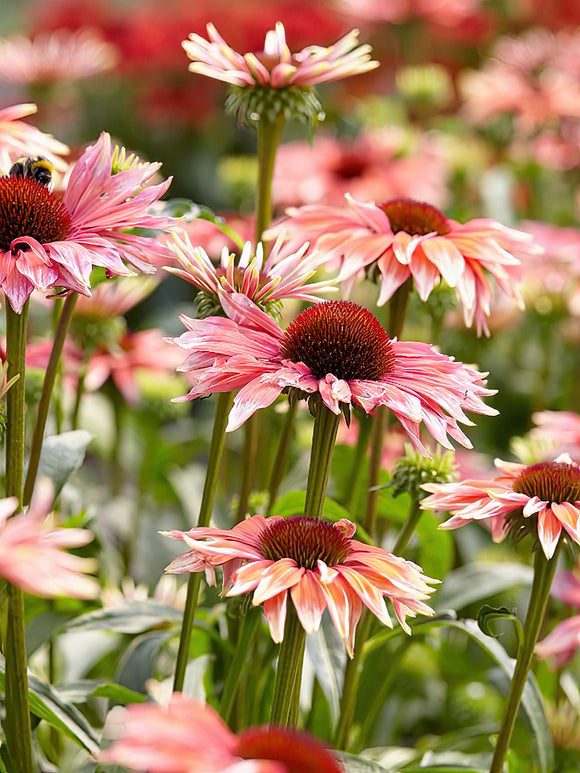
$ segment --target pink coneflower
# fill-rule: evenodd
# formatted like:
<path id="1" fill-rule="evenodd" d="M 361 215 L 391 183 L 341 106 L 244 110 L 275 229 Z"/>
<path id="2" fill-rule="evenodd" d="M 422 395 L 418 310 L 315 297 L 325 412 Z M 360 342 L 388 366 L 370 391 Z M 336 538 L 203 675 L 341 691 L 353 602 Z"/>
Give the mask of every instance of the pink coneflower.
<path id="1" fill-rule="evenodd" d="M 519 261 L 517 256 L 537 252 L 539 248 L 529 245 L 533 237 L 489 219 L 475 219 L 463 224 L 448 218 L 431 204 L 405 199 L 397 199 L 378 204 L 359 202 L 347 195 L 349 209 L 319 205 L 315 205 L 289 210 L 290 217 L 282 221 L 272 232 L 285 231 L 290 235 L 289 250 L 298 242 L 309 241 L 316 250 L 327 254 L 329 260 L 335 260 L 340 266 L 339 280 L 344 282 L 348 291 L 363 270 L 381 278 L 378 305 L 384 304 L 405 281 L 411 276 L 422 300 L 426 301 L 434 287 L 442 280 L 455 289 L 463 307 L 466 326 L 471 325 L 474 319 L 479 333 L 489 334 L 486 317 L 490 314 L 492 294 L 489 277 L 493 277 L 502 291 L 517 303 L 521 302 L 518 286 L 519 276 Z"/>
<path id="2" fill-rule="evenodd" d="M 107 727 L 118 739 L 111 747 L 99 755 L 100 762 L 126 766 L 133 770 L 146 770 L 150 773 L 194 773 L 198 771 L 218 773 L 341 773 L 342 768 L 329 750 L 319 741 L 306 733 L 275 727 L 250 727 L 235 735 L 211 707 L 179 693 L 174 693 L 166 706 L 148 703 L 139 705 L 135 704 L 112 714 Z"/>
<path id="3" fill-rule="evenodd" d="M 67 154 L 69 149 L 67 145 L 40 131 L 21 119 L 34 114 L 37 110 L 36 104 L 26 103 L 11 106 L 0 110 L 0 169 L 9 170 L 13 163 L 23 156 L 34 157 L 41 155 L 48 159 L 58 171 L 63 171 L 68 167 L 60 156 Z"/>
<path id="4" fill-rule="evenodd" d="M 214 265 L 203 248 L 193 246 L 187 234 L 175 235 L 172 247 L 181 268 L 166 267 L 166 270 L 184 279 L 199 289 L 197 300 L 200 317 L 219 313 L 221 307 L 219 299 L 223 293 L 239 293 L 247 296 L 261 309 L 269 312 L 276 311 L 283 299 L 293 299 L 315 302 L 319 300 L 316 294 L 334 289 L 335 283 L 328 281 L 306 284 L 325 260 L 324 255 L 314 253 L 304 256 L 310 245 L 305 244 L 293 254 L 281 256 L 282 238 L 276 241 L 265 261 L 261 242 L 255 248 L 251 242 L 246 242 L 239 257 L 229 251 L 227 247 L 223 248 L 219 267 Z"/>
<path id="5" fill-rule="evenodd" d="M 191 353 L 180 368 L 194 382 L 190 393 L 176 400 L 191 400 L 211 393 L 239 389 L 229 419 L 228 432 L 238 428 L 258 409 L 269 406 L 287 387 L 297 390 L 300 396 L 319 395 L 323 403 L 336 415 L 353 404 L 368 412 L 384 404 L 396 415 L 417 450 L 427 453 L 420 439 L 421 422 L 439 443 L 450 448 L 449 435 L 462 445 L 471 446 L 456 422 L 469 423 L 464 410 L 491 415 L 497 412 L 485 405 L 480 398 L 495 393 L 485 388 L 483 374 L 437 352 L 428 344 L 390 339 L 374 316 L 366 309 L 348 301 L 328 301 L 306 309 L 285 332 L 245 296 L 233 294 L 222 297 L 222 304 L 229 318 L 215 317 L 199 320 L 180 317 L 189 331 L 171 341 Z"/>
<path id="6" fill-rule="evenodd" d="M 423 576 L 420 568 L 404 559 L 352 539 L 356 529 L 354 524 L 344 519 L 335 523 L 304 516 L 285 518 L 274 516 L 267 518 L 256 514 L 227 531 L 209 527 L 194 528 L 186 532 L 172 531 L 164 534 L 184 541 L 191 550 L 175 559 L 165 570 L 171 573 L 206 571 L 207 580 L 215 584 L 215 567 L 224 567 L 223 595 L 230 597 L 253 593 L 253 606 L 263 605 L 273 640 L 278 643 L 282 641 L 289 593 L 301 624 L 309 634 L 318 629 L 324 610 L 328 610 L 334 624 L 343 639 L 347 651 L 352 658 L 356 627 L 365 605 L 385 625 L 393 627 L 385 602 L 385 597 L 391 601 L 398 621 L 407 633 L 411 633 L 405 619 L 418 613 L 430 615 L 432 611 L 424 602 L 433 591 L 427 583 L 435 581 Z"/>
<path id="7" fill-rule="evenodd" d="M 542 411 L 532 414 L 532 419 L 536 425 L 529 433 L 532 439 L 541 441 L 549 445 L 552 449 L 556 449 L 576 457 L 580 457 L 580 414 L 568 411 Z"/>
<path id="8" fill-rule="evenodd" d="M 580 645 L 580 614 L 576 614 L 559 623 L 545 638 L 536 645 L 535 650 L 537 656 L 541 659 L 550 659 L 552 667 L 560 668 L 572 658 Z M 577 569 L 573 571 L 560 572 L 556 574 L 549 594 L 570 606 L 580 609 L 580 576 Z"/>
<path id="9" fill-rule="evenodd" d="M 109 135 L 103 132 L 96 144 L 87 149 L 73 168 L 62 199 L 57 198 L 47 187 L 31 178 L 11 176 L 0 178 L 0 209 L 2 216 L 0 227 L 0 284 L 14 310 L 20 313 L 33 288 L 43 292 L 57 288 L 89 294 L 90 276 L 93 266 L 102 266 L 110 274 L 131 274 L 124 260 L 143 271 L 153 273 L 152 261 L 166 258 L 168 249 L 152 238 L 126 233 L 127 228 L 169 229 L 175 222 L 172 218 L 152 216 L 147 209 L 167 191 L 170 180 L 154 185 L 147 185 L 161 166 L 156 163 L 141 163 L 134 157 L 125 158 L 125 152 L 113 147 Z"/>
<path id="10" fill-rule="evenodd" d="M 44 479 L 39 485 L 28 510 L 11 517 L 18 507 L 17 497 L 11 497 L 0 500 L 0 576 L 31 594 L 42 597 L 68 596 L 75 598 L 93 598 L 99 595 L 100 586 L 96 579 L 85 575 L 96 570 L 96 561 L 67 553 L 64 549 L 84 546 L 93 539 L 92 533 L 86 529 L 74 528 L 58 528 L 49 510 L 52 503 L 52 485 Z"/>
<path id="11" fill-rule="evenodd" d="M 208 41 L 193 32 L 182 45 L 192 62 L 189 66 L 190 71 L 245 88 L 264 86 L 276 89 L 283 89 L 294 86 L 311 87 L 324 82 L 335 81 L 374 69 L 380 64 L 370 59 L 370 45 L 358 45 L 358 30 L 353 30 L 330 47 L 310 46 L 293 55 L 286 43 L 284 25 L 279 21 L 273 30 L 267 32 L 263 51 L 256 54 L 251 52 L 241 55 L 231 48 L 219 34 L 212 23 L 207 24 Z"/>
<path id="12" fill-rule="evenodd" d="M 461 482 L 445 484 L 425 484 L 424 489 L 433 493 L 421 502 L 424 509 L 446 510 L 453 515 L 438 528 L 455 529 L 472 520 L 489 520 L 494 540 L 501 541 L 509 532 L 517 539 L 528 533 L 533 534 L 538 540 L 547 559 L 553 556 L 563 531 L 575 542 L 580 544 L 579 520 L 580 516 L 580 468 L 567 454 L 562 454 L 553 461 L 527 465 L 496 460 L 495 464 L 502 474 L 490 480 L 466 480 Z"/>
<path id="13" fill-rule="evenodd" d="M 19 34 L 0 40 L 0 78 L 8 82 L 28 85 L 45 84 L 53 84 L 59 82 L 81 80 L 111 69 L 118 61 L 118 52 L 112 44 L 105 41 L 97 31 L 84 28 L 79 30 L 59 29 L 50 33 L 41 33 L 30 39 Z"/>

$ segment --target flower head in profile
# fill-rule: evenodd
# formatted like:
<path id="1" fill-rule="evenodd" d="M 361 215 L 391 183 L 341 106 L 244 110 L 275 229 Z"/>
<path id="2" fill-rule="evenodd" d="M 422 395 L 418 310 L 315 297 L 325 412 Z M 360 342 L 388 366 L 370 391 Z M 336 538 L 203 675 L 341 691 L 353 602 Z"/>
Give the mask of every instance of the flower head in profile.
<path id="1" fill-rule="evenodd" d="M 53 490 L 49 480 L 40 480 L 30 507 L 21 513 L 13 515 L 18 506 L 17 497 L 11 497 L 0 500 L 0 576 L 31 594 L 42 597 L 68 596 L 75 598 L 95 598 L 100 592 L 100 585 L 96 579 L 86 575 L 96 570 L 95 560 L 67 553 L 65 549 L 84 546 L 93 539 L 92 533 L 86 529 L 74 528 L 60 528 L 56 525 L 54 517 L 49 513 L 53 498 Z"/>
<path id="2" fill-rule="evenodd" d="M 117 62 L 118 52 L 112 44 L 104 40 L 96 30 L 87 29 L 71 30 L 60 28 L 53 32 L 37 34 L 32 40 L 19 34 L 0 40 L 0 78 L 9 82 L 27 85 L 77 81 L 111 69 Z"/>
<path id="3" fill-rule="evenodd" d="M 263 114 L 271 119 L 281 114 L 287 117 L 296 113 L 313 121 L 322 107 L 310 89 L 320 83 L 336 81 L 374 69 L 379 63 L 370 59 L 371 46 L 358 44 L 358 30 L 353 30 L 330 47 L 310 46 L 293 55 L 286 42 L 284 25 L 279 21 L 273 30 L 267 31 L 263 52 L 240 54 L 230 47 L 210 22 L 207 26 L 208 40 L 193 32 L 182 45 L 192 62 L 189 66 L 190 71 L 229 83 L 233 87 L 227 104 L 231 110 L 253 120 Z"/>
<path id="4" fill-rule="evenodd" d="M 276 727 L 250 727 L 235 735 L 211 707 L 179 693 L 174 693 L 166 706 L 151 703 L 135 704 L 111 713 L 106 729 L 117 738 L 110 748 L 99 754 L 99 762 L 121 765 L 134 770 L 146 770 L 150 773 L 194 773 L 198 771 L 228 773 L 341 773 L 342 768 L 330 751 L 319 741 L 307 733 Z"/>
<path id="5" fill-rule="evenodd" d="M 236 525 L 231 530 L 197 527 L 186 532 L 172 531 L 165 534 L 183 541 L 191 550 L 177 558 L 166 568 L 166 572 L 177 573 L 205 571 L 209 581 L 215 583 L 215 567 L 223 567 L 223 595 L 230 597 L 253 593 L 253 606 L 263 605 L 273 640 L 279 643 L 283 638 L 288 598 L 290 597 L 302 626 L 309 633 L 317 631 L 326 608 L 350 655 L 353 654 L 355 630 L 365 605 L 385 626 L 393 627 L 384 598 L 392 603 L 396 617 L 406 632 L 411 633 L 405 617 L 434 613 L 424 602 L 433 590 L 428 584 L 436 581 L 423 576 L 420 568 L 404 559 L 353 539 L 356 526 L 345 518 L 335 523 L 302 515 L 288 518 L 256 515 Z"/>
<path id="6" fill-rule="evenodd" d="M 203 248 L 193 246 L 187 234 L 180 235 L 175 233 L 172 247 L 181 268 L 164 267 L 170 272 L 184 279 L 199 289 L 196 299 L 199 318 L 223 313 L 219 297 L 224 293 L 238 293 L 248 296 L 260 309 L 276 316 L 280 308 L 280 302 L 285 299 L 293 299 L 315 302 L 319 300 L 316 294 L 333 289 L 334 282 L 328 281 L 307 284 L 326 257 L 315 253 L 305 256 L 309 244 L 304 245 L 294 253 L 280 257 L 282 239 L 277 240 L 265 261 L 262 242 L 255 247 L 250 241 L 246 241 L 239 257 L 224 246 L 219 266 L 215 266 Z"/>
<path id="7" fill-rule="evenodd" d="M 455 529 L 472 520 L 489 520 L 494 541 L 501 541 L 508 533 L 517 540 L 530 533 L 540 545 L 547 559 L 551 559 L 563 533 L 575 543 L 580 544 L 580 467 L 566 454 L 562 454 L 553 461 L 527 465 L 496 460 L 495 464 L 502 474 L 490 480 L 467 480 L 455 483 L 441 484 L 427 484 L 422 488 L 431 493 L 421 504 L 424 509 L 446 510 L 453 516 L 440 525 L 440 529 Z"/>
<path id="8" fill-rule="evenodd" d="M 398 418 L 416 449 L 427 454 L 420 437 L 420 424 L 424 425 L 438 443 L 451 449 L 448 435 L 461 444 L 471 446 L 457 422 L 471 423 L 463 411 L 492 415 L 497 412 L 485 405 L 480 398 L 495 393 L 485 387 L 484 374 L 440 354 L 427 344 L 390 339 L 375 317 L 366 309 L 348 301 L 326 301 L 308 308 L 284 331 L 244 295 L 232 294 L 223 296 L 222 303 L 229 318 L 210 317 L 202 321 L 181 317 L 188 330 L 177 339 L 168 339 L 190 353 L 180 368 L 193 384 L 189 394 L 176 400 L 189 400 L 216 392 L 239 389 L 229 419 L 228 432 L 238 428 L 257 410 L 271 405 L 284 390 L 292 389 L 300 397 L 318 396 L 324 405 L 337 415 L 355 405 L 368 413 L 380 405 L 386 405 Z"/>
<path id="9" fill-rule="evenodd" d="M 46 158 L 57 170 L 62 171 L 66 170 L 67 164 L 61 157 L 69 152 L 68 146 L 22 120 L 28 116 L 35 114 L 38 108 L 32 103 L 26 103 L 10 106 L 0 110 L 0 169 L 9 170 L 13 163 L 23 156 L 32 157 L 40 155 Z"/>
<path id="10" fill-rule="evenodd" d="M 289 210 L 290 217 L 282 221 L 273 231 L 284 230 L 289 236 L 288 250 L 297 242 L 309 241 L 315 250 L 325 253 L 329 261 L 336 261 L 340 267 L 339 278 L 349 290 L 363 270 L 380 283 L 378 306 L 386 303 L 398 288 L 411 277 L 421 299 L 426 301 L 434 288 L 443 280 L 455 290 L 463 308 L 466 325 L 470 326 L 475 319 L 478 334 L 489 333 L 487 319 L 491 311 L 492 291 L 490 279 L 494 280 L 501 290 L 516 303 L 521 303 L 519 284 L 519 257 L 542 250 L 532 244 L 532 236 L 489 219 L 475 219 L 463 224 L 449 218 L 430 204 L 407 199 L 395 199 L 379 204 L 360 202 L 347 195 L 348 209 L 315 204 Z"/>
<path id="11" fill-rule="evenodd" d="M 542 641 L 538 642 L 535 648 L 536 655 L 541 659 L 549 659 L 552 667 L 559 669 L 571 659 L 580 645 L 580 613 L 567 618 L 557 625 Z M 550 595 L 568 605 L 580 610 L 580 575 L 577 566 L 574 571 L 557 572 L 550 590 Z"/>
<path id="12" fill-rule="evenodd" d="M 0 226 L 0 284 L 13 309 L 19 314 L 34 288 L 43 293 L 57 288 L 90 295 L 90 276 L 93 266 L 103 267 L 109 275 L 133 273 L 124 262 L 148 273 L 154 272 L 153 261 L 165 259 L 169 250 L 151 237 L 126 232 L 130 229 L 141 228 L 168 230 L 175 222 L 172 218 L 153 216 L 148 208 L 166 192 L 171 180 L 149 185 L 161 164 L 143 163 L 114 147 L 108 134 L 102 133 L 98 141 L 86 150 L 73 167 L 62 199 L 56 196 L 48 186 L 29 176 L 12 174 L 0 178 L 0 208 L 2 215 Z"/>

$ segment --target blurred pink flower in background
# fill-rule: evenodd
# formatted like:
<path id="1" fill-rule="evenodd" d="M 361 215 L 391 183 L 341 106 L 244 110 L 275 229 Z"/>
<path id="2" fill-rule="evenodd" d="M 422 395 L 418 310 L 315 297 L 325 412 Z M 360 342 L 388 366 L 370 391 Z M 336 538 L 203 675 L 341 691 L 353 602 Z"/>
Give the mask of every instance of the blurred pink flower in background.
<path id="1" fill-rule="evenodd" d="M 536 426 L 529 433 L 531 438 L 538 439 L 547 443 L 559 453 L 566 453 L 575 458 L 580 458 L 580 414 L 568 411 L 550 411 L 546 410 L 532 414 L 532 419 Z"/>
<path id="2" fill-rule="evenodd" d="M 472 16 L 481 7 L 481 0 L 391 0 L 387 3 L 383 0 L 334 0 L 334 4 L 342 11 L 358 23 L 362 20 L 373 22 L 383 21 L 397 23 L 413 19 L 421 18 L 432 21 L 443 26 L 452 27 Z"/>
<path id="3" fill-rule="evenodd" d="M 7 174 L 14 161 L 15 163 L 22 156 L 31 157 L 42 155 L 60 171 L 66 170 L 67 164 L 61 157 L 69 152 L 68 146 L 49 135 L 44 133 L 21 119 L 37 113 L 37 105 L 30 103 L 24 103 L 0 109 L 0 170 Z"/>
<path id="4" fill-rule="evenodd" d="M 98 31 L 84 28 L 79 30 L 60 29 L 50 33 L 40 33 L 31 39 L 18 34 L 0 40 L 0 79 L 13 83 L 28 85 L 42 85 L 81 80 L 112 69 L 118 60 L 118 53 L 115 47 L 104 39 Z"/>
<path id="5" fill-rule="evenodd" d="M 492 292 L 490 278 L 494 279 L 501 290 L 515 303 L 521 303 L 519 288 L 519 256 L 538 253 L 542 249 L 532 243 L 532 236 L 486 218 L 475 219 L 462 224 L 449 218 L 430 204 L 406 199 L 397 199 L 378 204 L 357 201 L 347 195 L 348 208 L 313 205 L 288 210 L 289 217 L 281 221 L 271 230 L 274 235 L 284 231 L 288 236 L 288 251 L 299 242 L 309 241 L 314 249 L 326 254 L 330 264 L 337 263 L 340 267 L 338 278 L 348 292 L 362 272 L 374 271 L 380 278 L 379 305 L 386 303 L 400 286 L 411 277 L 421 299 L 426 301 L 434 287 L 442 280 L 454 288 L 463 307 L 465 323 L 468 327 L 475 321 L 478 334 L 489 333 L 487 319 L 491 310 Z"/>
<path id="6" fill-rule="evenodd" d="M 77 528 L 59 528 L 49 511 L 53 500 L 53 487 L 47 479 L 41 479 L 29 508 L 12 517 L 18 506 L 17 497 L 11 497 L 0 500 L 0 576 L 31 594 L 42 597 L 68 596 L 74 598 L 96 598 L 100 592 L 100 584 L 96 579 L 85 575 L 96 570 L 97 562 L 92 559 L 79 557 L 65 552 L 66 548 L 81 547 L 92 541 L 93 535 L 89 530 Z"/>
<path id="7" fill-rule="evenodd" d="M 442 445 L 452 449 L 448 436 L 469 448 L 470 442 L 458 426 L 458 422 L 472 424 L 463 411 L 492 415 L 497 413 L 480 399 L 495 392 L 485 388 L 485 375 L 437 352 L 428 344 L 390 339 L 374 316 L 366 309 L 346 301 L 327 301 L 308 308 L 284 331 L 245 296 L 234 294 L 222 297 L 222 305 L 229 318 L 211 317 L 201 320 L 179 317 L 189 330 L 176 339 L 167 339 L 190 353 L 180 369 L 194 385 L 188 394 L 175 400 L 186 401 L 212 393 L 239 389 L 229 416 L 228 431 L 236 430 L 257 410 L 271 405 L 287 387 L 294 388 L 306 396 L 318 393 L 323 403 L 337 415 L 347 406 L 355 404 L 368 413 L 385 404 L 397 417 L 417 451 L 428 453 L 420 438 L 420 424 Z"/>
<path id="8" fill-rule="evenodd" d="M 427 585 L 436 581 L 422 575 L 420 568 L 404 559 L 353 539 L 355 524 L 343 519 L 335 523 L 301 515 L 288 518 L 255 515 L 227 530 L 198 527 L 185 532 L 171 531 L 164 534 L 183 541 L 191 550 L 175 559 L 164 571 L 177 573 L 205 571 L 209 581 L 215 585 L 215 567 L 224 567 L 223 595 L 230 597 L 253 592 L 253 606 L 263 605 L 273 639 L 277 644 L 283 640 L 288 598 L 289 594 L 301 624 L 308 634 L 318 630 L 324 610 L 327 609 L 349 655 L 353 656 L 356 627 L 365 605 L 385 626 L 393 627 L 385 602 L 385 596 L 393 605 L 397 619 L 408 634 L 410 629 L 405 619 L 418 613 L 429 615 L 434 613 L 424 602 L 434 590 Z"/>
<path id="9" fill-rule="evenodd" d="M 550 659 L 552 668 L 560 668 L 572 658 L 580 645 L 580 614 L 576 614 L 560 623 L 542 640 L 536 646 L 535 651 L 537 656 L 542 659 Z M 550 591 L 550 595 L 570 606 L 580 609 L 580 576 L 577 569 L 573 571 L 557 572 Z"/>
<path id="10" fill-rule="evenodd" d="M 126 229 L 143 228 L 168 230 L 177 222 L 173 218 L 153 216 L 148 208 L 166 192 L 171 180 L 148 186 L 160 167 L 159 163 L 142 163 L 112 145 L 109 135 L 103 132 L 98 141 L 87 149 L 72 169 L 62 200 L 57 198 L 47 187 L 31 178 L 10 176 L 0 178 L 0 205 L 3 215 L 0 231 L 0 284 L 12 307 L 19 313 L 33 290 L 45 291 L 61 288 L 86 294 L 90 294 L 90 277 L 93 266 L 101 266 L 110 274 L 132 274 L 123 261 L 149 273 L 154 272 L 153 259 L 163 260 L 169 250 L 153 238 L 126 233 Z"/>
<path id="11" fill-rule="evenodd" d="M 287 46 L 284 25 L 280 22 L 266 34 L 263 51 L 256 54 L 251 52 L 241 55 L 231 48 L 219 34 L 212 23 L 207 24 L 208 41 L 193 32 L 187 41 L 183 41 L 183 47 L 192 62 L 189 66 L 190 71 L 245 88 L 264 86 L 279 89 L 294 86 L 309 87 L 325 82 L 338 80 L 375 69 L 379 64 L 370 58 L 370 46 L 358 44 L 358 31 L 354 30 L 329 47 L 310 45 L 294 55 Z"/>
<path id="12" fill-rule="evenodd" d="M 379 130 L 363 130 L 354 139 L 317 136 L 313 142 L 297 141 L 282 144 L 277 153 L 272 194 L 275 206 L 280 210 L 290 206 L 321 203 L 340 206 L 344 203 L 344 195 L 349 192 L 355 199 L 370 200 L 386 200 L 392 198 L 411 198 L 430 201 L 439 205 L 445 204 L 448 197 L 446 185 L 446 165 L 432 138 L 426 135 L 412 137 L 399 126 Z"/>
<path id="13" fill-rule="evenodd" d="M 342 768 L 331 752 L 319 741 L 307 733 L 278 727 L 250 727 L 235 735 L 211 707 L 179 693 L 174 693 L 166 706 L 149 703 L 135 704 L 123 709 L 115 709 L 109 716 L 107 728 L 117 739 L 110 748 L 98 755 L 99 761 L 108 764 L 119 764 L 139 771 L 146 770 L 151 773 L 341 773 Z"/>
<path id="14" fill-rule="evenodd" d="M 492 479 L 484 480 L 469 479 L 455 483 L 441 484 L 424 484 L 423 488 L 431 493 L 421 504 L 421 508 L 448 511 L 453 517 L 439 525 L 439 529 L 455 529 L 471 521 L 488 520 L 494 541 L 501 541 L 511 530 L 517 538 L 528 532 L 535 534 L 547 559 L 553 556 L 563 531 L 569 535 L 575 543 L 580 544 L 580 468 L 567 454 L 562 454 L 553 461 L 529 465 L 506 462 L 496 459 L 495 464 L 502 474 Z"/>

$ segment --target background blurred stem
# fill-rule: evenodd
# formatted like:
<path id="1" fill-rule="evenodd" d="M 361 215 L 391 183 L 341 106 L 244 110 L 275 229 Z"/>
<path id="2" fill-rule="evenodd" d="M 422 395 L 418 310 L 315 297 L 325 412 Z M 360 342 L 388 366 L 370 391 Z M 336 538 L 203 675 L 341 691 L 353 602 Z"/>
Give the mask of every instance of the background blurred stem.
<path id="1" fill-rule="evenodd" d="M 290 400 L 287 413 L 284 418 L 284 422 L 271 472 L 269 484 L 267 509 L 266 514 L 270 516 L 273 505 L 277 498 L 280 484 L 283 478 L 286 466 L 288 448 L 294 425 L 294 421 L 296 410 L 296 402 Z"/>
<path id="2" fill-rule="evenodd" d="M 217 478 L 224 447 L 225 433 L 230 409 L 233 402 L 233 392 L 218 393 L 217 402 L 205 480 L 197 526 L 204 527 L 209 525 L 217 486 Z M 187 593 L 175 671 L 173 690 L 182 692 L 188 659 L 193 623 L 198 600 L 202 577 L 201 573 L 195 573 L 190 575 L 187 588 Z"/>
<path id="3" fill-rule="evenodd" d="M 34 773 L 32 745 L 32 736 L 28 697 L 27 663 L 24 624 L 24 598 L 21 589 L 6 582 L 6 594 L 8 605 L 7 627 L 5 645 L 5 735 L 9 755 L 14 765 L 14 771 L 20 773 Z M 7 381 L 17 377 L 6 395 L 6 496 L 16 496 L 22 503 L 25 439 L 25 365 L 26 337 L 28 315 L 28 301 L 25 305 L 21 314 L 16 314 L 6 300 L 7 372 Z"/>

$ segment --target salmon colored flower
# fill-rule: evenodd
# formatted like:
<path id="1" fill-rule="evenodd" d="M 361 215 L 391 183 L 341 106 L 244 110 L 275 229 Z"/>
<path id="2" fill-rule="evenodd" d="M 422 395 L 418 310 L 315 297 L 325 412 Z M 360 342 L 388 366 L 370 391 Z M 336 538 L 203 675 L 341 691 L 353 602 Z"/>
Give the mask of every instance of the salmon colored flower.
<path id="1" fill-rule="evenodd" d="M 566 454 L 562 454 L 553 461 L 529 465 L 506 462 L 496 459 L 495 464 L 502 474 L 490 480 L 466 480 L 461 482 L 445 484 L 425 484 L 422 488 L 432 493 L 420 503 L 423 509 L 446 510 L 452 514 L 452 518 L 439 525 L 440 529 L 455 529 L 472 520 L 488 520 L 494 541 L 500 541 L 510 532 L 516 540 L 530 533 L 537 539 L 547 559 L 552 558 L 562 534 L 566 533 L 575 543 L 580 544 L 580 467 Z"/>
<path id="2" fill-rule="evenodd" d="M 405 617 L 420 614 L 432 615 L 433 611 L 424 602 L 434 590 L 427 585 L 436 581 L 423 576 L 420 567 L 383 550 L 352 539 L 356 526 L 346 519 L 333 523 L 305 516 L 285 518 L 278 516 L 264 517 L 257 514 L 227 530 L 199 527 L 186 532 L 172 531 L 164 535 L 182 540 L 191 550 L 175 559 L 165 570 L 172 573 L 205 571 L 209 582 L 215 583 L 215 567 L 223 567 L 223 595 L 229 597 L 253 593 L 253 606 L 263 605 L 273 640 L 282 642 L 289 594 L 302 626 L 309 633 L 318 630 L 324 610 L 327 609 L 352 658 L 356 627 L 365 605 L 385 626 L 393 627 L 384 598 L 392 603 L 397 619 L 406 632 L 411 633 Z"/>
<path id="3" fill-rule="evenodd" d="M 576 614 L 559 623 L 542 641 L 538 642 L 535 648 L 536 655 L 541 659 L 550 659 L 552 668 L 560 668 L 572 658 L 580 645 L 580 614 Z M 575 571 L 558 572 L 555 577 L 550 591 L 550 595 L 570 606 L 580 609 L 580 575 L 577 567 Z"/>
<path id="4" fill-rule="evenodd" d="M 257 410 L 273 403 L 283 390 L 291 388 L 304 397 L 318 393 L 323 403 L 336 415 L 354 403 L 368 413 L 379 405 L 385 405 L 396 415 L 418 451 L 428 453 L 420 439 L 420 425 L 424 424 L 436 441 L 451 449 L 448 435 L 466 447 L 471 444 L 456 422 L 469 423 L 464 410 L 491 415 L 497 412 L 485 405 L 480 398 L 495 393 L 486 388 L 483 374 L 436 352 L 429 344 L 391 340 L 369 310 L 347 301 L 327 301 L 306 309 L 285 332 L 245 296 L 233 294 L 223 296 L 222 304 L 229 318 L 211 317 L 200 321 L 180 316 L 188 331 L 178 338 L 169 340 L 190 353 L 179 369 L 187 374 L 194 387 L 177 401 L 189 400 L 216 392 L 238 389 L 228 423 L 228 432 L 237 429 Z"/>
<path id="5" fill-rule="evenodd" d="M 267 31 L 263 52 L 256 54 L 251 52 L 242 55 L 233 50 L 219 34 L 213 24 L 207 23 L 208 41 L 194 32 L 182 45 L 192 62 L 189 66 L 190 71 L 245 88 L 264 87 L 283 89 L 294 86 L 311 87 L 324 82 L 335 81 L 374 69 L 380 64 L 370 59 L 370 45 L 358 45 L 358 30 L 353 30 L 330 47 L 310 46 L 293 55 L 286 43 L 284 24 L 278 22 L 273 30 Z"/>
<path id="6" fill-rule="evenodd" d="M 14 35 L 0 41 L 0 79 L 10 82 L 28 85 L 37 84 L 51 84 L 81 80 L 111 69 L 117 62 L 118 52 L 112 44 L 104 40 L 97 31 L 85 28 L 73 31 L 62 28 L 49 33 L 41 33 L 30 39 L 20 35 Z"/>
<path id="7" fill-rule="evenodd" d="M 42 132 L 21 119 L 34 114 L 37 110 L 36 104 L 26 103 L 11 106 L 0 110 L 0 169 L 9 170 L 13 163 L 23 156 L 34 157 L 41 155 L 48 159 L 58 171 L 64 171 L 68 166 L 61 156 L 67 154 L 69 150 L 67 145 Z"/>
<path id="8" fill-rule="evenodd" d="M 285 231 L 289 237 L 288 249 L 292 250 L 296 243 L 310 242 L 314 249 L 326 254 L 329 261 L 338 263 L 340 270 L 338 278 L 348 291 L 363 270 L 380 280 L 379 305 L 386 303 L 403 283 L 411 277 L 421 299 L 426 301 L 434 287 L 442 280 L 455 289 L 463 308 L 466 325 L 470 326 L 475 318 L 478 334 L 489 333 L 486 319 L 491 310 L 492 291 L 489 279 L 493 278 L 502 291 L 516 303 L 521 303 L 519 284 L 519 256 L 542 251 L 531 244 L 532 236 L 488 219 L 475 219 L 463 224 L 451 219 L 429 204 L 406 199 L 395 199 L 379 204 L 360 202 L 347 195 L 349 209 L 319 205 L 311 205 L 287 211 L 290 217 L 281 221 L 271 232 Z"/>
<path id="9" fill-rule="evenodd" d="M 278 311 L 281 300 L 291 298 L 314 302 L 318 301 L 317 293 L 335 289 L 335 283 L 327 280 L 307 285 L 308 281 L 325 260 L 325 256 L 314 253 L 304 256 L 310 245 L 306 244 L 293 253 L 280 256 L 282 239 L 277 240 L 265 261 L 261 242 L 255 247 L 247 240 L 239 257 L 224 247 L 222 251 L 220 265 L 216 267 L 202 247 L 194 247 L 186 233 L 175 234 L 172 248 L 181 268 L 165 267 L 167 271 L 181 277 L 200 290 L 196 298 L 199 317 L 221 313 L 220 297 L 224 293 L 240 293 L 250 298 L 259 308 L 270 313 Z"/>
<path id="10" fill-rule="evenodd" d="M 156 163 L 142 163 L 134 157 L 125 158 L 124 150 L 115 149 L 108 134 L 102 133 L 97 143 L 87 149 L 74 166 L 62 199 L 56 197 L 46 186 L 32 178 L 14 176 L 0 177 L 0 208 L 2 215 L 0 226 L 0 284 L 13 309 L 19 313 L 34 289 L 44 292 L 58 288 L 90 295 L 90 276 L 93 266 L 101 266 L 110 274 L 131 274 L 124 261 L 148 273 L 154 272 L 153 261 L 167 257 L 168 249 L 153 238 L 127 233 L 127 229 L 144 228 L 168 230 L 175 222 L 172 218 L 153 216 L 148 210 L 167 190 L 171 180 L 148 186 L 161 165 Z"/>
<path id="11" fill-rule="evenodd" d="M 77 598 L 95 598 L 101 591 L 97 579 L 85 575 L 95 570 L 96 562 L 92 559 L 79 557 L 68 553 L 64 549 L 84 546 L 93 539 L 92 533 L 86 529 L 57 527 L 54 518 L 49 512 L 53 497 L 52 485 L 46 479 L 40 481 L 30 506 L 27 510 L 12 517 L 18 506 L 17 497 L 11 497 L 0 500 L 0 576 L 31 594 L 47 598 L 62 596 Z"/>
<path id="12" fill-rule="evenodd" d="M 107 729 L 118 738 L 113 745 L 98 756 L 100 762 L 125 766 L 138 771 L 146 770 L 150 773 L 341 773 L 342 768 L 330 751 L 319 741 L 306 733 L 275 727 L 250 727 L 235 735 L 211 707 L 179 693 L 174 693 L 166 706 L 149 703 L 133 705 L 111 713 Z"/>

